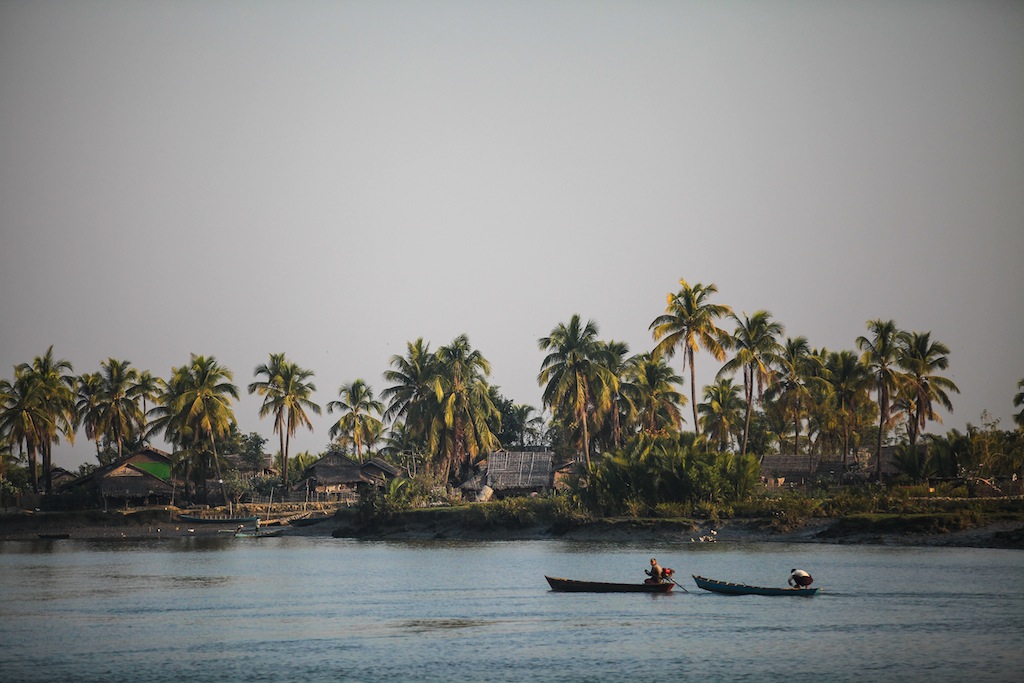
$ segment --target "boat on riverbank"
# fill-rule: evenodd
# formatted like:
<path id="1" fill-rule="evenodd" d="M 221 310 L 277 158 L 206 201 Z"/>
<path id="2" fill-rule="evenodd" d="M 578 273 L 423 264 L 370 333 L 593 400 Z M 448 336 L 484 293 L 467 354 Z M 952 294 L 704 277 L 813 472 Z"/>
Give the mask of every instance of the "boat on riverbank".
<path id="1" fill-rule="evenodd" d="M 258 520 L 258 516 L 230 516 L 226 515 L 212 516 L 208 516 L 185 514 L 180 514 L 181 521 L 186 522 L 202 524 L 254 524 Z"/>
<path id="2" fill-rule="evenodd" d="M 666 593 L 672 590 L 674 583 L 617 583 L 585 581 L 546 576 L 545 577 L 552 590 L 558 592 L 618 593 L 634 592 L 651 593 Z"/>
<path id="3" fill-rule="evenodd" d="M 234 532 L 235 538 L 256 538 L 275 537 L 281 535 L 283 529 L 245 529 Z"/>
<path id="4" fill-rule="evenodd" d="M 733 583 L 710 579 L 696 575 L 691 575 L 699 588 L 712 592 L 723 594 L 734 595 L 802 596 L 809 597 L 813 596 L 818 592 L 819 588 L 764 587 Z"/>

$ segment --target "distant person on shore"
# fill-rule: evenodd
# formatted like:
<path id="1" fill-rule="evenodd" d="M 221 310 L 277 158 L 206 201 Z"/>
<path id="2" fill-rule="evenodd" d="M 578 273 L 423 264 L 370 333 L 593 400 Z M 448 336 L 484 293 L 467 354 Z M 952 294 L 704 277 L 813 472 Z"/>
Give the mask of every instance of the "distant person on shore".
<path id="1" fill-rule="evenodd" d="M 645 583 L 660 583 L 663 578 L 663 571 L 655 558 L 651 558 L 650 563 L 651 567 L 650 570 L 645 570 L 645 572 L 650 578 L 645 580 Z"/>
<path id="2" fill-rule="evenodd" d="M 791 569 L 791 574 L 788 581 L 789 585 L 795 588 L 805 588 L 810 586 L 813 581 L 813 579 L 809 573 L 801 569 L 795 569 Z"/>

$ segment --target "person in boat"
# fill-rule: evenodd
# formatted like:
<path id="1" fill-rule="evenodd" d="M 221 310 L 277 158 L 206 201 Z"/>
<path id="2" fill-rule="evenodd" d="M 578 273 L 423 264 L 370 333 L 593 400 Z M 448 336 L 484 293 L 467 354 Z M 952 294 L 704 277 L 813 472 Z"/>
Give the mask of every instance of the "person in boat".
<path id="1" fill-rule="evenodd" d="M 801 569 L 791 569 L 791 573 L 788 581 L 789 585 L 795 588 L 805 588 L 810 586 L 813 581 L 813 579 L 809 573 Z"/>
<path id="2" fill-rule="evenodd" d="M 650 578 L 646 579 L 644 583 L 661 583 L 664 577 L 664 572 L 655 558 L 651 558 L 650 562 L 651 568 L 644 571 Z"/>

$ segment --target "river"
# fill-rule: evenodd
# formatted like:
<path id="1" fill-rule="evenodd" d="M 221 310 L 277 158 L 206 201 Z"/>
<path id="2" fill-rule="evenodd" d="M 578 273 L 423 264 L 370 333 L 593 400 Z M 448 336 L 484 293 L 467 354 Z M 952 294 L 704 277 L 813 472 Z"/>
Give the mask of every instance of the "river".
<path id="1" fill-rule="evenodd" d="M 261 539 L 193 538 L 153 541 L 13 541 L 0 543 L 0 681 L 162 682 L 201 681 L 634 681 L 1018 681 L 1024 668 L 1024 551 L 805 544 L 584 543 L 552 540 L 501 542 L 407 541 L 372 542 L 318 537 L 281 537 Z M 673 570 L 684 588 L 668 595 L 552 593 L 543 575 L 607 581 L 640 581 L 651 556 Z M 814 598 L 715 595 L 696 589 L 689 574 L 762 585 L 784 585 L 791 567 L 807 568 L 823 590 Z"/>

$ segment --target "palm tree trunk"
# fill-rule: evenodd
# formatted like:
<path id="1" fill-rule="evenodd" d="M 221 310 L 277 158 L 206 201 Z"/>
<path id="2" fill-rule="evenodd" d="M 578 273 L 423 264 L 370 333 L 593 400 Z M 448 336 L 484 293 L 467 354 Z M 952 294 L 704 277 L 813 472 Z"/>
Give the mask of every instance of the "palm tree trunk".
<path id="1" fill-rule="evenodd" d="M 883 427 L 885 420 L 885 415 L 881 401 L 879 405 L 880 414 L 878 436 L 877 440 L 876 461 L 876 475 L 879 482 L 882 480 L 881 453 L 883 435 Z"/>
<path id="2" fill-rule="evenodd" d="M 281 478 L 282 485 L 286 485 L 287 481 L 287 457 L 285 443 L 285 436 L 283 428 L 279 431 L 280 451 L 282 459 L 282 480 Z"/>
<path id="3" fill-rule="evenodd" d="M 218 455 L 216 449 L 213 435 L 211 431 L 210 437 L 212 453 L 216 472 L 218 479 L 219 485 L 224 503 L 226 503 L 228 499 L 226 493 L 226 489 L 224 485 L 223 476 L 221 472 Z"/>
<path id="4" fill-rule="evenodd" d="M 43 445 L 42 451 L 43 459 L 43 465 L 44 489 L 47 494 L 50 494 L 52 489 L 52 478 L 51 474 L 52 464 L 52 445 L 48 442 Z"/>
<path id="5" fill-rule="evenodd" d="M 692 349 L 687 348 L 685 357 L 688 358 L 691 378 L 691 400 L 694 423 L 694 429 L 696 436 L 700 437 L 700 430 L 698 418 L 698 408 L 696 392 L 696 386 L 693 354 Z"/>
<path id="6" fill-rule="evenodd" d="M 744 373 L 744 384 L 747 404 L 746 411 L 744 433 L 741 454 L 745 456 L 748 442 L 750 421 L 752 409 L 753 391 L 753 371 L 745 368 Z M 748 372 L 751 377 L 748 382 Z"/>

